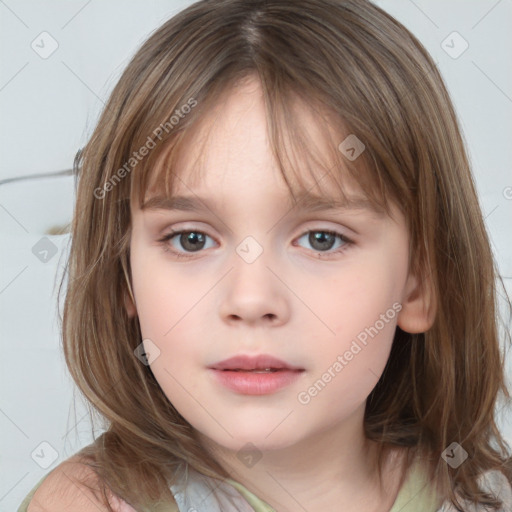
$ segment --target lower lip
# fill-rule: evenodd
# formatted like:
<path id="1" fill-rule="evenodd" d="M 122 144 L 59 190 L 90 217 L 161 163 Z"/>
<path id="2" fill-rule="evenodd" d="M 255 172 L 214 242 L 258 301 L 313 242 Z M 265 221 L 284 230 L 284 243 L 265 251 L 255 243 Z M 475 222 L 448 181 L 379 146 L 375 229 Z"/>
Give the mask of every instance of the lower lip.
<path id="1" fill-rule="evenodd" d="M 219 370 L 211 369 L 218 382 L 230 389 L 241 394 L 252 395 L 263 395 L 275 392 L 291 384 L 297 380 L 303 372 L 303 370 L 280 370 L 276 372 L 260 373 L 239 371 Z"/>

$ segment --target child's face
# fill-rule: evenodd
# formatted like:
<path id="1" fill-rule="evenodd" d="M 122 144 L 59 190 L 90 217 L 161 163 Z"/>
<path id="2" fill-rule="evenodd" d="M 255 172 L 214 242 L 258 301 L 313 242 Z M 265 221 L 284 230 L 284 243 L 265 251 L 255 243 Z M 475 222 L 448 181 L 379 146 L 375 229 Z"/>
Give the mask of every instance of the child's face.
<path id="1" fill-rule="evenodd" d="M 210 209 L 191 211 L 159 209 L 141 210 L 132 206 L 131 266 L 135 303 L 143 337 L 151 359 L 156 345 L 161 352 L 151 364 L 152 371 L 168 399 L 196 430 L 225 448 L 237 450 L 250 441 L 260 449 L 286 447 L 331 429 L 361 429 L 366 398 L 375 386 L 387 362 L 397 322 L 407 311 L 400 311 L 408 286 L 408 238 L 404 218 L 395 210 L 399 223 L 366 210 L 304 211 L 301 202 L 290 212 L 289 192 L 273 160 L 267 141 L 265 113 L 257 82 L 251 82 L 235 90 L 213 116 L 215 125 L 202 155 L 206 172 L 201 180 L 193 180 L 186 168 L 196 160 L 198 150 L 191 139 L 177 172 L 180 177 L 177 194 L 207 200 Z M 233 389 L 218 379 L 220 371 L 209 369 L 215 363 L 239 355 L 268 354 L 304 371 L 283 373 L 292 377 L 284 385 L 275 375 L 250 374 L 248 388 Z M 164 242 L 158 242 L 172 229 L 196 232 Z M 262 379 L 270 382 L 268 390 L 259 395 L 250 380 Z M 304 113 L 304 128 L 315 138 L 314 119 Z M 353 241 L 352 246 L 339 237 L 331 238 L 324 231 L 335 231 Z M 178 258 L 173 250 L 190 257 Z M 354 194 L 361 191 L 348 187 Z"/>

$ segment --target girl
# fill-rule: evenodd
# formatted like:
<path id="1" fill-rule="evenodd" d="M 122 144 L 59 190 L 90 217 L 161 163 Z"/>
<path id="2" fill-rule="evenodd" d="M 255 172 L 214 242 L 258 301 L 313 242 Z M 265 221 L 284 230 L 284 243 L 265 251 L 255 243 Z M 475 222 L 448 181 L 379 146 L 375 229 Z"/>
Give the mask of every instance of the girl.
<path id="1" fill-rule="evenodd" d="M 350 512 L 512 510 L 510 453 L 496 426 L 494 412 L 498 397 L 508 398 L 498 337 L 496 270 L 454 110 L 438 70 L 419 41 L 398 22 L 370 2 L 359 0 L 205 0 L 195 3 L 164 24 L 135 55 L 117 85 L 86 148 L 77 157 L 78 195 L 73 224 L 63 327 L 64 353 L 72 376 L 93 407 L 109 421 L 106 432 L 52 472 L 26 499 L 20 510 L 241 511 L 341 510 Z"/>

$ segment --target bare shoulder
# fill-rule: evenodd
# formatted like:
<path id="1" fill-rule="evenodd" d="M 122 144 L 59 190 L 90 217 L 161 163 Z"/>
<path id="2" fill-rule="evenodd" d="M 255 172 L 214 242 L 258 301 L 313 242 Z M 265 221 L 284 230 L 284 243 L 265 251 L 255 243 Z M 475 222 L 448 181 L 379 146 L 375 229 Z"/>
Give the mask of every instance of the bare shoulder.
<path id="1" fill-rule="evenodd" d="M 50 472 L 41 485 L 36 491 L 28 507 L 27 512 L 62 512 L 72 510 L 79 512 L 108 512 L 107 506 L 102 502 L 100 493 L 89 489 L 92 487 L 99 490 L 99 483 L 95 472 L 83 462 L 79 456 L 75 455 L 60 464 L 54 470 Z M 135 510 L 131 507 L 125 508 L 119 500 L 114 499 L 111 504 L 114 510 L 121 512 L 130 512 Z"/>

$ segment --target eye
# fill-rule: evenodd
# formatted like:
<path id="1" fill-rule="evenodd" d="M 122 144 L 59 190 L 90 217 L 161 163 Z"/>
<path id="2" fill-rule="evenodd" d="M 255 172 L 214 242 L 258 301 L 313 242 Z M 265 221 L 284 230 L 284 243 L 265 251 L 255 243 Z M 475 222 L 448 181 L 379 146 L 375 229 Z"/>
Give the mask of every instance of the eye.
<path id="1" fill-rule="evenodd" d="M 210 236 L 201 231 L 188 229 L 190 230 L 183 230 L 171 231 L 157 241 L 162 244 L 165 251 L 170 252 L 178 258 L 184 258 L 191 257 L 192 254 L 211 247 L 206 244 L 207 239 L 213 240 Z M 303 234 L 298 240 L 306 238 L 313 251 L 320 257 L 324 257 L 340 253 L 346 250 L 354 243 L 342 234 L 331 230 L 310 230 Z M 337 238 L 340 242 L 336 250 L 332 250 L 336 243 Z"/>
<path id="2" fill-rule="evenodd" d="M 340 253 L 346 250 L 353 242 L 342 234 L 334 231 L 326 230 L 310 230 L 300 237 L 299 240 L 306 238 L 308 243 L 311 245 L 313 251 L 317 252 L 322 258 L 323 253 L 332 254 Z M 338 245 L 338 250 L 331 251 L 336 242 L 336 239 L 340 239 L 341 245 Z"/>
<path id="3" fill-rule="evenodd" d="M 183 230 L 179 231 L 173 231 L 167 234 L 158 241 L 163 244 L 164 250 L 171 251 L 178 257 L 188 257 L 187 252 L 198 252 L 206 248 L 210 248 L 205 246 L 206 239 L 211 237 L 201 231 L 193 230 Z M 176 248 L 176 245 L 180 245 L 185 251 L 184 253 Z M 172 242 L 176 237 L 175 243 Z M 172 249 L 168 247 L 169 245 L 173 248 Z"/>

